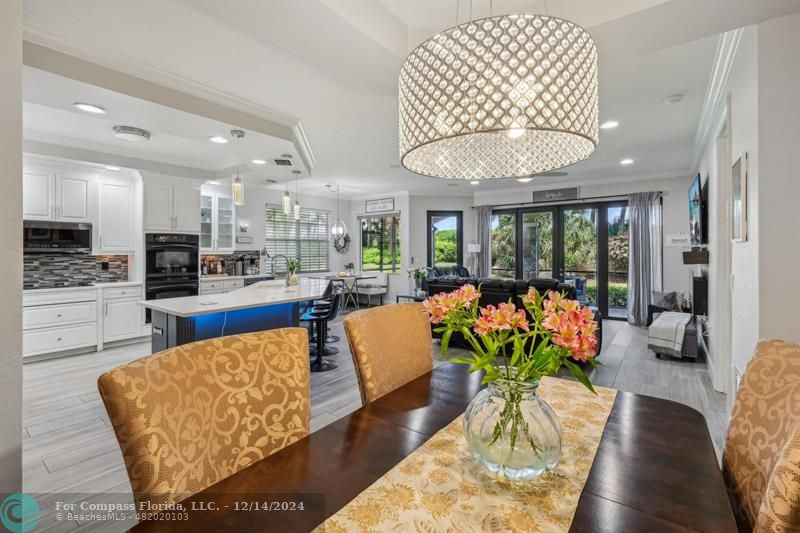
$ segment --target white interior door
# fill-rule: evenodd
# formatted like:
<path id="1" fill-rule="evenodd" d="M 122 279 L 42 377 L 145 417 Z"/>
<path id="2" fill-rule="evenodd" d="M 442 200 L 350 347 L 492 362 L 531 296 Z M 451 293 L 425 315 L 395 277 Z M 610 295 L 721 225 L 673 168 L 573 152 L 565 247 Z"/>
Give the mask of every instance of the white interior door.
<path id="1" fill-rule="evenodd" d="M 53 205 L 53 195 L 54 181 L 52 176 L 45 174 L 23 173 L 23 218 L 27 220 L 51 220 L 53 217 L 52 209 Z"/>
<path id="2" fill-rule="evenodd" d="M 200 186 L 179 184 L 174 185 L 174 196 L 173 205 L 175 221 L 174 229 L 183 232 L 194 232 L 199 233 L 200 229 L 200 213 L 201 199 Z"/>
<path id="3" fill-rule="evenodd" d="M 144 182 L 144 215 L 143 226 L 145 230 L 158 231 L 169 231 L 174 230 L 173 223 L 173 188 L 172 183 Z"/>
<path id="4" fill-rule="evenodd" d="M 89 198 L 90 196 L 90 178 L 66 176 L 57 176 L 56 184 L 57 196 L 57 220 L 73 222 L 90 222 Z"/>
<path id="5" fill-rule="evenodd" d="M 99 185 L 99 214 L 98 218 L 99 246 L 102 251 L 109 252 L 133 252 L 134 246 L 134 188 L 132 184 L 126 183 L 102 182 Z"/>

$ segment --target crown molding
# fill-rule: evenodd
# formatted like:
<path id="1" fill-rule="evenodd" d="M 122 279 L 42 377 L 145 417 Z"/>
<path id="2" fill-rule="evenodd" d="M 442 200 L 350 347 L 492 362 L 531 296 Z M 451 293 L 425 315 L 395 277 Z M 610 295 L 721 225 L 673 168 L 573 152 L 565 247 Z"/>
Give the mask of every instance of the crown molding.
<path id="1" fill-rule="evenodd" d="M 128 85 L 118 83 L 124 77 L 132 85 L 145 87 L 151 95 L 172 92 L 171 103 L 156 102 L 171 107 L 180 108 L 180 102 L 187 100 L 201 106 L 216 107 L 219 113 L 238 116 L 243 124 L 237 125 L 292 142 L 310 175 L 316 161 L 313 152 L 300 120 L 292 116 L 237 96 L 107 50 L 87 47 L 30 23 L 25 23 L 23 30 L 23 64 L 120 92 Z M 195 108 L 194 113 L 214 119 L 219 118 L 200 113 Z M 142 98 L 141 94 L 130 95 Z"/>
<path id="2" fill-rule="evenodd" d="M 743 33 L 745 28 L 739 28 L 719 35 L 712 68 L 703 105 L 701 112 L 695 137 L 692 165 L 693 170 L 699 167 L 700 160 L 711 137 L 716 134 L 716 129 L 720 123 L 722 111 L 726 100 L 724 92 Z"/>

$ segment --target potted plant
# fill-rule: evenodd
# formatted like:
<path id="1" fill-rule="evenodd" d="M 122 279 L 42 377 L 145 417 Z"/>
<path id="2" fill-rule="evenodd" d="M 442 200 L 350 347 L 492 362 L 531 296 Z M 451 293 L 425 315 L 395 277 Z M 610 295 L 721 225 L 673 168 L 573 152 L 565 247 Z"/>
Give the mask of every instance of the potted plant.
<path id="1" fill-rule="evenodd" d="M 408 271 L 409 278 L 413 278 L 415 286 L 414 292 L 414 296 L 420 296 L 422 285 L 423 280 L 427 279 L 427 268 L 423 267 L 414 267 L 407 270 Z"/>
<path id="2" fill-rule="evenodd" d="M 561 427 L 555 412 L 537 393 L 540 378 L 554 374 L 565 365 L 574 376 L 593 393 L 593 387 L 580 366 L 572 359 L 595 366 L 597 324 L 590 309 L 554 291 L 542 295 L 532 287 L 522 299 L 525 309 L 518 309 L 511 302 L 478 307 L 480 292 L 473 285 L 467 284 L 454 292 L 435 295 L 427 299 L 423 304 L 436 331 L 443 333 L 441 344 L 442 357 L 452 362 L 470 365 L 470 372 L 485 371 L 482 383 L 488 383 L 487 387 L 477 394 L 465 411 L 464 430 L 469 447 L 474 457 L 496 476 L 512 480 L 530 480 L 555 467 L 561 455 Z M 447 358 L 448 341 L 455 332 L 461 333 L 471 349 L 470 357 Z M 528 320 L 526 308 L 532 319 Z"/>
<path id="3" fill-rule="evenodd" d="M 353 262 L 349 262 L 344 265 L 344 266 L 346 273 L 350 276 L 354 275 L 355 271 L 355 267 Z"/>
<path id="4" fill-rule="evenodd" d="M 286 286 L 297 285 L 299 281 L 298 282 L 297 272 L 299 268 L 299 261 L 294 258 L 287 259 Z"/>

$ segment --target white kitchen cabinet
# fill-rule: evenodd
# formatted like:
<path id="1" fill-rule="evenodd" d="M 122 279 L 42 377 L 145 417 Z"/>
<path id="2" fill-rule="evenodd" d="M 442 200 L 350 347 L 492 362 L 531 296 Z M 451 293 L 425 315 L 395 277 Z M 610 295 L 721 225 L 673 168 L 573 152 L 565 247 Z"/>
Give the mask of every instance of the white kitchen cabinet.
<path id="1" fill-rule="evenodd" d="M 144 182 L 144 219 L 143 224 L 145 231 L 170 231 L 188 233 L 198 233 L 200 229 L 200 185 L 186 181 L 170 180 L 163 180 L 155 181 L 149 180 Z"/>
<path id="2" fill-rule="evenodd" d="M 103 304 L 102 337 L 104 343 L 139 337 L 143 335 L 144 319 L 144 309 L 139 303 L 143 298 L 142 285 L 129 285 L 122 287 L 103 287 Z"/>
<path id="3" fill-rule="evenodd" d="M 162 182 L 146 181 L 143 186 L 144 192 L 144 215 L 143 226 L 146 231 L 172 231 L 174 218 L 172 206 L 173 202 L 173 187 L 171 183 L 167 182 Z"/>
<path id="4" fill-rule="evenodd" d="M 91 222 L 90 204 L 91 182 L 91 178 L 78 176 L 56 174 L 56 219 L 61 221 L 70 222 Z"/>
<path id="5" fill-rule="evenodd" d="M 222 194 L 218 192 L 203 189 L 200 208 L 200 246 L 202 252 L 233 253 L 235 248 L 235 208 L 230 194 Z"/>
<path id="6" fill-rule="evenodd" d="M 26 173 L 23 173 L 23 219 L 28 220 L 52 220 L 53 216 L 54 192 L 54 179 L 52 175 L 41 173 Z"/>
<path id="7" fill-rule="evenodd" d="M 112 299 L 105 302 L 103 329 L 103 341 L 108 342 L 137 337 L 141 336 L 142 326 L 140 316 L 142 308 L 138 303 L 140 299 L 122 299 L 116 300 Z"/>
<path id="8" fill-rule="evenodd" d="M 175 184 L 173 191 L 173 210 L 175 221 L 175 230 L 181 232 L 187 232 L 196 233 L 200 231 L 200 220 L 199 216 L 200 206 L 200 188 L 199 184 Z"/>
<path id="9" fill-rule="evenodd" d="M 92 347 L 97 345 L 97 289 L 56 290 L 44 290 L 26 291 L 23 298 L 23 357 L 53 353 L 69 350 Z"/>
<path id="10" fill-rule="evenodd" d="M 24 172 L 23 177 L 23 218 L 27 220 L 51 220 L 67 222 L 91 222 L 91 216 L 90 201 L 92 189 L 92 178 L 69 173 Z"/>
<path id="11" fill-rule="evenodd" d="M 95 248 L 95 254 L 108 254 L 133 253 L 135 245 L 135 225 L 134 202 L 135 187 L 132 182 L 117 180 L 101 180 L 98 184 L 98 213 L 96 230 L 97 240 Z"/>

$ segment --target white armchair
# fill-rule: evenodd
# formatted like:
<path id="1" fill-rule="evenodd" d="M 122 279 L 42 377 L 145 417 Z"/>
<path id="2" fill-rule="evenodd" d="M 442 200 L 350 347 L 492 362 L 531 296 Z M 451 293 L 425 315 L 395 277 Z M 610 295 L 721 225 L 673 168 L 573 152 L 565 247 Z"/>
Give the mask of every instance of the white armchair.
<path id="1" fill-rule="evenodd" d="M 372 306 L 372 296 L 378 296 L 379 298 L 380 305 L 383 305 L 383 298 L 388 292 L 388 276 L 386 273 L 376 272 L 376 279 L 368 279 L 359 281 L 357 285 L 357 289 L 356 293 L 358 296 L 363 295 L 367 295 L 368 305 Z"/>

